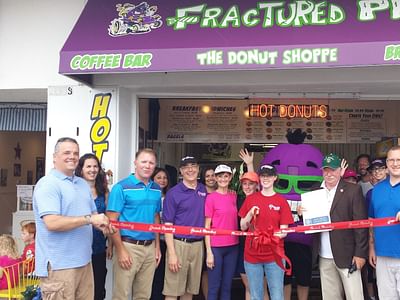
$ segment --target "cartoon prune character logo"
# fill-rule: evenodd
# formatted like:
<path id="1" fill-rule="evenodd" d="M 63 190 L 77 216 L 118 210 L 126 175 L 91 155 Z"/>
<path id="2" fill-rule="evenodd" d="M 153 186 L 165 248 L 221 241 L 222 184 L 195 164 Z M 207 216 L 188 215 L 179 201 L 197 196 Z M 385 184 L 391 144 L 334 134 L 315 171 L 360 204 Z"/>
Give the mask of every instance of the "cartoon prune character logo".
<path id="1" fill-rule="evenodd" d="M 120 4 L 116 4 L 116 10 L 118 13 L 118 18 L 113 19 L 108 27 L 108 31 L 110 35 L 114 37 L 123 36 L 130 34 L 142 34 L 150 32 L 154 29 L 160 28 L 163 23 L 159 14 L 156 14 L 158 7 L 156 6 L 151 6 L 146 2 L 141 2 L 140 4 L 136 5 L 130 3 Z"/>

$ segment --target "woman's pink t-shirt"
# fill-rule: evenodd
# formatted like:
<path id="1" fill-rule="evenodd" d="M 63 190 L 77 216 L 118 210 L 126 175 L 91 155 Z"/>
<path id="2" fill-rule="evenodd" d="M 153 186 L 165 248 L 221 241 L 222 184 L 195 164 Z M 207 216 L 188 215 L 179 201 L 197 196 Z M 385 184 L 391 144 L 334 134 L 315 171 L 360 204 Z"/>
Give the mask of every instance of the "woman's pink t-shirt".
<path id="1" fill-rule="evenodd" d="M 229 192 L 226 194 L 222 194 L 216 191 L 207 195 L 205 206 L 205 214 L 206 218 L 211 218 L 211 229 L 221 229 L 238 230 L 237 207 L 236 200 L 237 202 L 237 196 L 234 192 Z M 239 243 L 239 240 L 237 236 L 211 236 L 211 247 L 219 247 L 235 245 Z"/>

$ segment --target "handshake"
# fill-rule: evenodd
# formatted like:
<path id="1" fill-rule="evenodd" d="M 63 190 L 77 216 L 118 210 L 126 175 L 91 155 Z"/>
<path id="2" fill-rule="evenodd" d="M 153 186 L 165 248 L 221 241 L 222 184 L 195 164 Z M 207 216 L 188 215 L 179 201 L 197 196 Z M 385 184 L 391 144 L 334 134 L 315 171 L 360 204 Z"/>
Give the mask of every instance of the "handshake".
<path id="1" fill-rule="evenodd" d="M 104 235 L 110 235 L 115 234 L 118 230 L 109 222 L 109 218 L 104 214 L 103 213 L 99 214 L 85 215 L 85 219 L 88 225 L 90 224 L 96 228 L 97 229 L 103 232 Z"/>

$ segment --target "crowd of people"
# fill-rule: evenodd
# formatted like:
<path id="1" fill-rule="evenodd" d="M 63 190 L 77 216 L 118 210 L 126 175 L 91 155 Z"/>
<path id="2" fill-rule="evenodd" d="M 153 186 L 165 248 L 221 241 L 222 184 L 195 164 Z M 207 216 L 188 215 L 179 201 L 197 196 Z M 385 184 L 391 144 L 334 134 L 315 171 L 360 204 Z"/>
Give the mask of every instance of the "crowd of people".
<path id="1" fill-rule="evenodd" d="M 21 236 L 26 246 L 20 257 L 14 239 L 7 235 L 0 235 L 0 289 L 5 285 L 2 269 L 19 261 L 34 258 L 36 263 L 34 272 L 41 278 L 40 285 L 43 299 L 105 299 L 106 258 L 113 259 L 113 280 L 112 299 L 191 299 L 202 290 L 205 300 L 231 299 L 233 276 L 240 274 L 246 291 L 246 299 L 289 300 L 284 292 L 285 261 L 276 258 L 276 251 L 283 253 L 285 249 L 283 229 L 294 223 L 290 206 L 284 196 L 273 189 L 279 176 L 274 164 L 264 164 L 255 171 L 253 164 L 253 155 L 242 149 L 239 155 L 248 168 L 240 178 L 240 193 L 230 189 L 235 170 L 225 164 L 205 168 L 201 171 L 196 157 L 188 156 L 181 158 L 179 169 L 182 180 L 172 188 L 167 170 L 157 167 L 157 154 L 151 149 L 141 149 L 136 153 L 134 162 L 135 172 L 115 184 L 109 192 L 105 174 L 97 157 L 91 153 L 79 157 L 79 144 L 73 138 L 61 138 L 56 143 L 53 156 L 54 168 L 36 184 L 33 200 L 35 223 L 23 224 Z M 379 299 L 400 299 L 400 228 L 395 226 L 326 231 L 314 234 L 315 250 L 319 257 L 318 261 L 323 299 L 373 299 L 379 295 Z M 400 220 L 400 146 L 395 146 L 388 151 L 386 160 L 379 159 L 371 161 L 369 155 L 359 155 L 356 170 L 349 169 L 338 155 L 331 153 L 323 157 L 321 170 L 323 181 L 319 189 L 325 190 L 331 222 L 338 222 L 390 217 Z M 204 236 L 166 232 L 164 234 L 115 228 L 110 220 L 114 221 L 223 229 L 262 232 L 275 232 L 268 238 L 275 241 L 273 245 L 257 236 Z M 300 218 L 306 209 L 300 205 L 297 210 Z M 373 288 L 376 277 L 377 291 Z"/>

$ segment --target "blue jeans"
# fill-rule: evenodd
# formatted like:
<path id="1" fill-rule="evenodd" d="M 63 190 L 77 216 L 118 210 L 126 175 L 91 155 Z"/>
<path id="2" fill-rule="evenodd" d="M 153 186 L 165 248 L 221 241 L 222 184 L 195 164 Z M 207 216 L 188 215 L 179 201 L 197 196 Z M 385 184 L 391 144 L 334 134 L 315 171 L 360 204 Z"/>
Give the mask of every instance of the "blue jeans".
<path id="1" fill-rule="evenodd" d="M 244 264 L 247 277 L 248 275 L 249 289 L 250 287 L 251 300 L 263 300 L 264 294 L 264 286 L 263 282 L 265 273 L 267 281 L 268 286 L 271 300 L 280 300 L 284 299 L 283 288 L 284 272 L 275 262 L 265 263 L 250 263 L 245 261 Z"/>
<path id="2" fill-rule="evenodd" d="M 212 251 L 214 256 L 214 269 L 208 269 L 208 294 L 207 299 L 210 300 L 227 299 L 231 299 L 231 293 L 232 279 L 233 279 L 236 267 L 238 252 L 238 245 L 231 246 L 217 247 L 212 247 Z"/>

